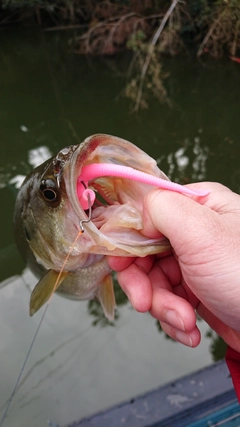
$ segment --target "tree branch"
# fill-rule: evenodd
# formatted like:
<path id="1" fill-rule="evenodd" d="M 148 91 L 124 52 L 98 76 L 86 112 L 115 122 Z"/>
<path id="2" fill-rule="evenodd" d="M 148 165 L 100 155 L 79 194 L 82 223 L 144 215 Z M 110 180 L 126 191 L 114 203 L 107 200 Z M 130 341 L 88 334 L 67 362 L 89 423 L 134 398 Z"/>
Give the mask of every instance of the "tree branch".
<path id="1" fill-rule="evenodd" d="M 134 111 L 138 111 L 140 105 L 145 77 L 150 63 L 152 54 L 155 46 L 167 22 L 173 11 L 177 5 L 179 1 L 180 0 L 173 0 L 173 1 L 170 7 L 163 18 L 160 25 L 159 26 L 153 37 L 148 50 L 148 54 L 147 55 L 142 69 L 139 86 L 136 98 L 136 102 L 135 104 Z"/>

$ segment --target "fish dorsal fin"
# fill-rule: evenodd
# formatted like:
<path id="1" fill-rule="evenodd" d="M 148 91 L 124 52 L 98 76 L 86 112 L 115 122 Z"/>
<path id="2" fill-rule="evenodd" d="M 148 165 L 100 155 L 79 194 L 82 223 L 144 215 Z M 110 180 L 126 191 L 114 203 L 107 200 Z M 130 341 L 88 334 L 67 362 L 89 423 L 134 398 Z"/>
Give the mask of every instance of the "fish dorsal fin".
<path id="1" fill-rule="evenodd" d="M 59 273 L 53 270 L 49 270 L 40 280 L 32 291 L 30 301 L 30 305 L 29 312 L 31 317 L 45 304 L 60 285 L 68 274 L 68 272 L 62 272 L 59 278 Z"/>
<path id="2" fill-rule="evenodd" d="M 111 274 L 110 274 L 106 276 L 105 276 L 98 290 L 98 294 L 97 295 L 99 300 L 101 304 L 105 315 L 109 321 L 115 320 L 114 319 L 114 311 L 116 304 L 112 278 Z"/>

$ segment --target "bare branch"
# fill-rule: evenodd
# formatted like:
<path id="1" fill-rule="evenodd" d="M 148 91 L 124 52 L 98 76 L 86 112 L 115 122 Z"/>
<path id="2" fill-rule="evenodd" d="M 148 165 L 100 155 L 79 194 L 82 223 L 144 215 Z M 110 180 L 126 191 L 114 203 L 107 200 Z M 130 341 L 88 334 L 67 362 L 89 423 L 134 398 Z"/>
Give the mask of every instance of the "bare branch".
<path id="1" fill-rule="evenodd" d="M 232 43 L 231 50 L 231 55 L 234 56 L 236 55 L 237 45 L 237 41 L 239 36 L 240 30 L 240 18 L 236 23 L 234 35 L 234 39 Z"/>
<path id="2" fill-rule="evenodd" d="M 211 26 L 209 30 L 203 40 L 198 50 L 197 55 L 198 57 L 201 56 L 202 53 L 204 48 L 212 34 L 217 26 L 218 25 L 220 25 L 220 21 L 222 17 L 223 17 L 226 12 L 225 8 L 219 15 L 218 17 Z"/>
<path id="3" fill-rule="evenodd" d="M 149 66 L 154 48 L 166 24 L 173 11 L 177 5 L 179 1 L 180 0 L 174 0 L 166 13 L 153 37 L 148 50 L 148 53 L 145 60 L 142 70 L 141 74 L 140 81 L 136 98 L 136 102 L 135 104 L 134 111 L 138 111 L 140 105 L 145 77 Z"/>

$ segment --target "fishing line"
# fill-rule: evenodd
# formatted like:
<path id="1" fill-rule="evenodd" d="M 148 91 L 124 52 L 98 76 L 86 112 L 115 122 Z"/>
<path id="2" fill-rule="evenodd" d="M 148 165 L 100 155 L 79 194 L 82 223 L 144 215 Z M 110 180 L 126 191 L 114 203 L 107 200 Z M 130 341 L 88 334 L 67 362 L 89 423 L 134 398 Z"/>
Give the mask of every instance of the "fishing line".
<path id="1" fill-rule="evenodd" d="M 36 330 L 28 351 L 23 364 L 16 382 L 8 402 L 5 410 L 3 414 L 2 418 L 0 422 L 0 427 L 2 427 L 4 421 L 7 415 L 8 411 L 13 399 L 15 394 L 21 378 L 27 362 L 29 358 L 31 352 L 37 336 L 42 323 L 47 311 L 49 304 L 47 304 L 44 311 Z"/>
<path id="2" fill-rule="evenodd" d="M 80 220 L 80 230 L 74 240 L 64 261 L 61 269 L 59 273 L 52 292 L 50 297 L 47 303 L 44 311 L 36 330 L 25 358 L 23 364 L 16 382 L 7 404 L 4 412 L 0 422 L 0 427 L 2 427 L 5 419 L 8 413 L 9 409 L 17 390 L 20 381 L 26 365 L 32 350 L 34 344 L 48 309 L 53 295 L 58 286 L 59 281 L 63 272 L 65 266 L 73 249 L 75 244 L 80 236 L 83 234 L 84 230 L 83 223 L 88 223 L 91 219 L 91 200 L 89 195 L 87 195 L 88 200 L 89 214 L 87 220 Z"/>

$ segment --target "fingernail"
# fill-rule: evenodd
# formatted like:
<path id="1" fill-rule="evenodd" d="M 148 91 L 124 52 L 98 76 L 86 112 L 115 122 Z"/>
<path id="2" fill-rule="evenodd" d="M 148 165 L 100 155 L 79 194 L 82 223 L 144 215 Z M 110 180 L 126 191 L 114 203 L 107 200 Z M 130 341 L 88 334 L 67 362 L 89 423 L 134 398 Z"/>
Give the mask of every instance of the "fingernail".
<path id="1" fill-rule="evenodd" d="M 187 346 L 192 347 L 193 345 L 193 343 L 191 337 L 187 334 L 181 331 L 176 331 L 176 335 L 175 337 L 177 341 Z"/>
<path id="2" fill-rule="evenodd" d="M 165 314 L 165 318 L 164 321 L 170 325 L 178 329 L 179 330 L 185 331 L 185 328 L 184 323 L 182 319 L 178 313 L 176 311 L 172 310 L 167 310 Z"/>

